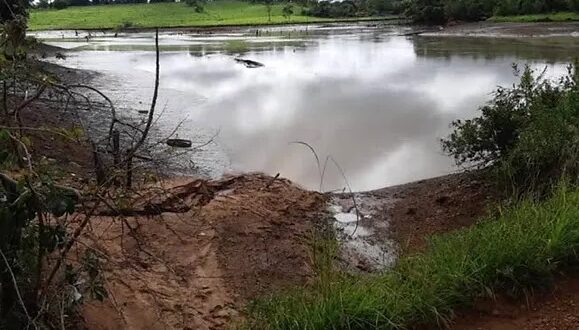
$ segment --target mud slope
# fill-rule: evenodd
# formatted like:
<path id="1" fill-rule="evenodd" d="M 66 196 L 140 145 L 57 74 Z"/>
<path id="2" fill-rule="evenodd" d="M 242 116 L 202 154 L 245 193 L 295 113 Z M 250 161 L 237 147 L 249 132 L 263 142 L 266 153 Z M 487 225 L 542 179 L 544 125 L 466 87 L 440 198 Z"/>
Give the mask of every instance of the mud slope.
<path id="1" fill-rule="evenodd" d="M 84 244 L 95 248 L 107 258 L 106 269 L 107 287 L 110 297 L 105 303 L 92 302 L 85 309 L 84 318 L 88 329 L 221 329 L 228 322 L 241 314 L 243 304 L 252 298 L 296 285 L 305 284 L 312 275 L 308 243 L 314 223 L 325 215 L 325 199 L 319 194 L 302 190 L 287 181 L 259 175 L 246 175 L 215 182 L 185 180 L 162 187 L 168 191 L 178 192 L 180 207 L 174 207 L 177 213 L 164 213 L 158 216 L 118 217 L 101 217 L 93 222 L 92 230 L 85 238 Z M 167 198 L 174 203 L 176 198 Z"/>

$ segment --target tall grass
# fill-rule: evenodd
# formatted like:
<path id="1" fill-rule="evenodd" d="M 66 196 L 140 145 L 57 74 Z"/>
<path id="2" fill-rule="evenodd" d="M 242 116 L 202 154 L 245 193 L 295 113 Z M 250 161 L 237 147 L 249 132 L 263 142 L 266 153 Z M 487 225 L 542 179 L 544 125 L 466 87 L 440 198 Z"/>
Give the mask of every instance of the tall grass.
<path id="1" fill-rule="evenodd" d="M 519 296 L 534 288 L 547 286 L 556 273 L 578 264 L 579 234 L 579 190 L 558 189 L 550 199 L 540 203 L 524 201 L 513 207 L 503 210 L 498 218 L 484 220 L 475 226 L 452 233 L 434 237 L 426 251 L 418 255 L 403 257 L 393 270 L 378 275 L 362 276 L 350 276 L 346 275 L 326 276 L 324 280 L 312 286 L 287 295 L 272 297 L 256 302 L 251 309 L 250 328 L 262 329 L 394 329 L 423 324 L 434 324 L 445 325 L 451 320 L 454 308 L 471 304 L 478 297 L 491 296 L 497 291 Z"/>

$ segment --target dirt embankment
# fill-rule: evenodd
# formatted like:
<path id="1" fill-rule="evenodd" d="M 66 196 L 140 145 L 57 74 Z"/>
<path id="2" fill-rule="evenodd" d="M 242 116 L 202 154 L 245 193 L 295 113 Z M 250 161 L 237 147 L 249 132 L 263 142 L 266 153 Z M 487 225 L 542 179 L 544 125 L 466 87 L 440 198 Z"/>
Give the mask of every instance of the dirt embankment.
<path id="1" fill-rule="evenodd" d="M 427 36 L 448 36 L 471 37 L 563 37 L 579 37 L 579 22 L 556 22 L 534 23 L 504 23 L 482 22 L 476 22 L 478 23 L 459 24 L 442 28 L 438 31 L 434 32 L 427 32 L 420 34 Z"/>
<path id="2" fill-rule="evenodd" d="M 103 303 L 91 302 L 86 306 L 84 315 L 87 329 L 219 329 L 243 313 L 245 304 L 251 299 L 293 286 L 306 284 L 314 274 L 311 266 L 309 241 L 313 234 L 314 224 L 324 217 L 326 200 L 321 194 L 305 191 L 287 181 L 256 174 L 236 177 L 212 182 L 182 178 L 152 188 L 151 199 L 158 200 L 158 195 L 164 195 L 175 203 L 182 203 L 185 207 L 177 207 L 183 211 L 152 216 L 122 217 L 105 216 L 93 220 L 91 230 L 85 235 L 83 245 L 94 247 L 107 260 L 105 268 L 107 288 L 111 299 Z"/>

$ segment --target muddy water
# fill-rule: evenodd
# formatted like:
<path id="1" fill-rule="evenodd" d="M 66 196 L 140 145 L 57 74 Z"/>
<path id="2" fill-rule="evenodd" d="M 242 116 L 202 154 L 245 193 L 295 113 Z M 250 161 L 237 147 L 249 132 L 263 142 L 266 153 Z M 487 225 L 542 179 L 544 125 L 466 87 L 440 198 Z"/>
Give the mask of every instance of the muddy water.
<path id="1" fill-rule="evenodd" d="M 347 25 L 274 28 L 257 32 L 253 29 L 209 33 L 169 32 L 162 34 L 160 109 L 163 114 L 156 123 L 157 138 L 168 135 L 177 127 L 177 137 L 191 139 L 195 145 L 202 145 L 213 137 L 213 141 L 179 161 L 203 175 L 218 176 L 226 172 L 245 171 L 262 171 L 272 174 L 278 173 L 308 188 L 319 189 L 319 174 L 314 158 L 308 149 L 291 141 L 305 141 L 315 148 L 322 162 L 329 155 L 339 164 L 354 190 L 367 190 L 443 174 L 455 171 L 452 161 L 440 152 L 439 139 L 449 133 L 449 123 L 452 119 L 471 117 L 496 86 L 513 84 L 512 63 L 529 64 L 537 68 L 547 68 L 549 77 L 565 73 L 565 65 L 579 52 L 579 37 L 529 38 L 487 38 L 402 36 L 411 28 L 396 26 Z M 39 37 L 54 45 L 68 48 L 67 59 L 58 63 L 67 66 L 102 72 L 94 83 L 109 95 L 127 115 L 138 117 L 138 110 L 147 109 L 152 92 L 154 69 L 153 35 L 149 33 L 119 34 L 93 32 L 87 41 L 85 32 L 38 32 Z M 337 167 L 331 162 L 327 169 L 323 185 L 324 190 L 344 189 L 345 183 Z M 249 68 L 235 61 L 236 57 L 258 61 L 263 67 Z"/>

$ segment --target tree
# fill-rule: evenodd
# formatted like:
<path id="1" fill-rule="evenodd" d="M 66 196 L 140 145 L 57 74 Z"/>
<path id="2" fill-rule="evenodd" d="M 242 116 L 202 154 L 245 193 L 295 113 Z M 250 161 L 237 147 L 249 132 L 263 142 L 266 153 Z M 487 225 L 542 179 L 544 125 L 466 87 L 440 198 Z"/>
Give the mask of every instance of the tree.
<path id="1" fill-rule="evenodd" d="M 442 0 L 413 0 L 408 7 L 406 15 L 412 17 L 415 22 L 429 23 L 433 23 L 437 24 L 446 22 L 447 18 L 445 14 L 445 8 L 444 4 Z"/>
<path id="2" fill-rule="evenodd" d="M 68 0 L 54 0 L 54 1 L 52 4 L 53 8 L 57 9 L 58 10 L 64 9 L 68 7 L 69 5 Z"/>
<path id="3" fill-rule="evenodd" d="M 289 21 L 291 17 L 294 13 L 293 9 L 293 5 L 289 3 L 283 7 L 282 11 L 282 15 Z"/>
<path id="4" fill-rule="evenodd" d="M 50 7 L 50 2 L 49 4 L 48 0 L 40 0 L 36 6 L 38 7 L 36 8 L 46 9 Z"/>
<path id="5" fill-rule="evenodd" d="M 28 1 L 24 0 L 2 0 L 0 3 L 0 23 L 3 23 L 7 21 L 16 19 L 19 16 L 27 17 L 28 15 L 27 10 L 29 6 Z"/>
<path id="6" fill-rule="evenodd" d="M 91 5 L 91 2 L 88 0 L 69 0 L 69 5 L 72 6 L 86 6 Z"/>
<path id="7" fill-rule="evenodd" d="M 193 7 L 196 12 L 199 13 L 203 12 L 204 11 L 205 1 L 203 0 L 185 0 L 185 2 L 188 6 Z"/>
<path id="8" fill-rule="evenodd" d="M 271 22 L 271 14 L 272 10 L 273 0 L 265 0 L 264 2 L 265 4 L 268 16 L 268 22 Z"/>

